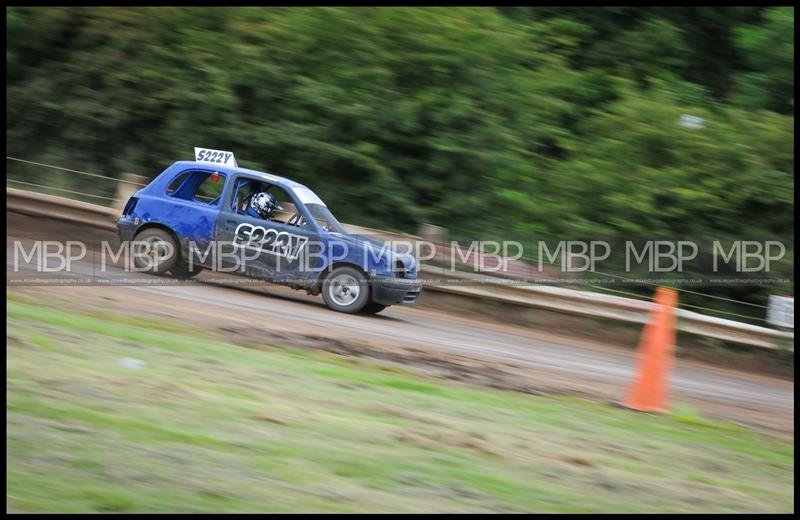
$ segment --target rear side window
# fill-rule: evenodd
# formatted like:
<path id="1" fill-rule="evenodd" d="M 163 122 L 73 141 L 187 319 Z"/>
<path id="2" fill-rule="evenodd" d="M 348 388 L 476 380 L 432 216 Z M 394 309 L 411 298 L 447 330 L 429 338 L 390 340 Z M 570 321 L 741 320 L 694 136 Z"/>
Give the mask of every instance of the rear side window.
<path id="1" fill-rule="evenodd" d="M 189 173 L 183 173 L 179 175 L 172 181 L 167 189 L 166 194 L 169 195 L 173 194 L 189 176 Z"/>
<path id="2" fill-rule="evenodd" d="M 218 200 L 221 195 L 225 181 L 225 176 L 221 174 L 213 175 L 213 174 L 206 177 L 200 184 L 195 195 L 195 199 L 205 202 L 210 202 L 216 200 Z"/>
<path id="3" fill-rule="evenodd" d="M 166 191 L 167 195 L 175 198 L 197 202 L 212 205 L 218 205 L 224 188 L 226 177 L 224 174 L 218 172 L 200 171 L 188 171 L 180 174 L 171 182 Z"/>

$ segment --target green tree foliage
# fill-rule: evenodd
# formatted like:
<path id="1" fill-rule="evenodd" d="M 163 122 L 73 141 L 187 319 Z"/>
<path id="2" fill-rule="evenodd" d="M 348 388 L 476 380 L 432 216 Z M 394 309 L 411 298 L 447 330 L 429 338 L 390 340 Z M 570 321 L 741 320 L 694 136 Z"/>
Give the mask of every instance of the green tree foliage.
<path id="1" fill-rule="evenodd" d="M 484 236 L 500 230 L 515 236 L 613 234 L 705 235 L 714 233 L 790 235 L 793 231 L 793 8 L 617 8 L 113 8 L 8 8 L 7 13 L 7 148 L 11 155 L 117 176 L 124 170 L 153 176 L 174 160 L 187 159 L 195 145 L 234 150 L 242 165 L 299 179 L 320 192 L 344 221 L 413 232 L 420 222 L 435 222 L 462 236 Z M 704 118 L 704 129 L 685 128 L 677 123 L 684 113 Z"/>
<path id="2" fill-rule="evenodd" d="M 741 26 L 736 28 L 736 40 L 738 45 L 744 52 L 745 70 L 738 73 L 736 77 L 736 94 L 734 98 L 739 104 L 751 109 L 765 108 L 784 113 L 793 112 L 794 84 L 794 9 L 784 8 L 774 8 L 765 12 L 761 23 Z"/>

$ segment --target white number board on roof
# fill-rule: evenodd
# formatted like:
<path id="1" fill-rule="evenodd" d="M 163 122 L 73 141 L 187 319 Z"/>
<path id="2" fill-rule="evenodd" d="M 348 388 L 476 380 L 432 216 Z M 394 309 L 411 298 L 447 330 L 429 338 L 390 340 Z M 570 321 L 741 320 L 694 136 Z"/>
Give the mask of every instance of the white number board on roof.
<path id="1" fill-rule="evenodd" d="M 232 152 L 210 149 L 195 147 L 195 160 L 198 162 L 234 167 L 238 167 L 234 154 Z"/>

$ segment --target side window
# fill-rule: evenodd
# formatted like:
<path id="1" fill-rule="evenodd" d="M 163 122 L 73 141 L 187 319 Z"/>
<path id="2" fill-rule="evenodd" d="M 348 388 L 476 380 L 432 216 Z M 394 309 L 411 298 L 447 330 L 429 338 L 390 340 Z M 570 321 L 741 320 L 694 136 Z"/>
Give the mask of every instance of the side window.
<path id="1" fill-rule="evenodd" d="M 221 174 L 210 174 L 199 185 L 195 195 L 195 199 L 207 203 L 218 202 L 219 199 L 222 193 L 225 182 L 225 176 Z"/>
<path id="2" fill-rule="evenodd" d="M 277 211 L 273 215 L 273 220 L 277 220 L 281 222 L 286 223 L 294 216 L 297 211 L 295 206 L 289 194 L 282 188 L 276 186 L 272 186 L 266 191 L 274 197 L 282 209 Z"/>
<path id="3" fill-rule="evenodd" d="M 218 205 L 225 183 L 225 175 L 217 172 L 199 171 L 191 171 L 182 173 L 171 182 L 166 191 L 167 195 L 175 198 L 212 205 Z"/>
<path id="4" fill-rule="evenodd" d="M 188 178 L 189 174 L 188 172 L 184 172 L 179 175 L 171 182 L 166 191 L 166 195 L 172 195 L 181 185 L 184 181 Z"/>
<path id="5" fill-rule="evenodd" d="M 235 192 L 231 200 L 231 209 L 235 210 L 237 213 L 244 214 L 247 208 L 249 200 L 256 188 L 257 183 L 247 179 L 240 178 L 236 179 Z"/>
<path id="6" fill-rule="evenodd" d="M 305 226 L 307 225 L 295 206 L 290 195 L 285 190 L 278 186 L 251 179 L 245 179 L 239 178 L 237 182 L 235 195 L 232 201 L 232 207 L 237 213 L 255 216 L 253 209 L 248 207 L 251 199 L 256 193 L 265 192 L 273 196 L 281 208 L 274 211 L 268 220 L 274 222 L 291 225 L 300 226 Z"/>

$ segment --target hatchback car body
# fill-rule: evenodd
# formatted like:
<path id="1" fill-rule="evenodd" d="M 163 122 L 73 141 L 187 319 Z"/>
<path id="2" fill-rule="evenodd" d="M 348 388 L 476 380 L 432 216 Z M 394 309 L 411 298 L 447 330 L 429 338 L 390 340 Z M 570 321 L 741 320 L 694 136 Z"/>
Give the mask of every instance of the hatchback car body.
<path id="1" fill-rule="evenodd" d="M 129 199 L 116 226 L 121 242 L 148 246 L 149 253 L 160 251 L 158 247 L 171 254 L 153 255 L 152 274 L 169 274 L 182 278 L 190 277 L 205 269 L 228 272 L 306 290 L 310 294 L 321 294 L 329 307 L 337 311 L 352 313 L 375 313 L 390 305 L 414 303 L 421 291 L 421 283 L 417 278 L 417 264 L 413 255 L 402 253 L 384 243 L 347 232 L 317 195 L 306 186 L 285 178 L 236 166 L 212 165 L 205 162 L 181 161 L 174 163 Z M 265 219 L 246 214 L 249 199 L 264 190 L 280 202 L 281 211 Z"/>

